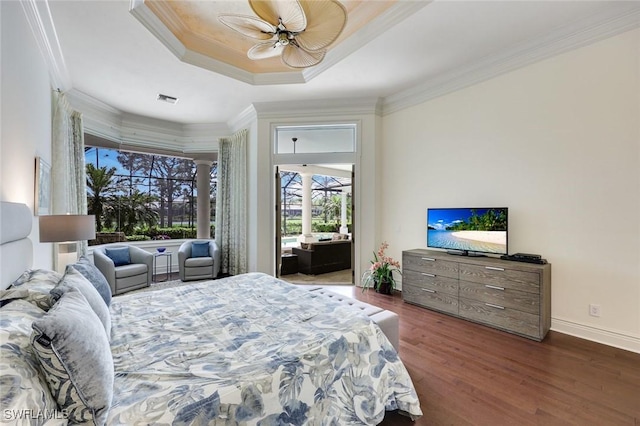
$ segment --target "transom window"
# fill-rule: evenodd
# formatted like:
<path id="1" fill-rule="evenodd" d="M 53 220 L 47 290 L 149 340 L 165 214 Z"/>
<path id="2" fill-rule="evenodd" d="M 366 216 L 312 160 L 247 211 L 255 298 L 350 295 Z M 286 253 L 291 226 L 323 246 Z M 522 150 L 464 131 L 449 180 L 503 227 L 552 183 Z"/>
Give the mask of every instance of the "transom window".
<path id="1" fill-rule="evenodd" d="M 275 154 L 301 154 L 324 153 L 351 153 L 355 152 L 356 144 L 356 124 L 333 124 L 331 125 L 293 126 L 277 126 L 275 132 Z"/>

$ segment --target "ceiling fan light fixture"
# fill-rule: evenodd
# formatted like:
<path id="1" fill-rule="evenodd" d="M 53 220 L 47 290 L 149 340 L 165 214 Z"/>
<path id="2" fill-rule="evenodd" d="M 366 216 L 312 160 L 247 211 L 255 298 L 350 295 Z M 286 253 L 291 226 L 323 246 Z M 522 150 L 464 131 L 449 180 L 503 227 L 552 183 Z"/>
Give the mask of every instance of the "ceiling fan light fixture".
<path id="1" fill-rule="evenodd" d="M 250 59 L 263 59 L 281 54 L 282 63 L 292 68 L 304 68 L 316 65 L 324 59 L 327 47 L 335 42 L 346 26 L 347 18 L 347 9 L 337 0 L 249 0 L 250 7 L 258 17 L 240 15 L 224 14 L 219 15 L 218 19 L 226 26 L 246 36 L 256 39 L 269 41 L 256 44 L 246 53 Z"/>
<path id="2" fill-rule="evenodd" d="M 311 1 L 302 1 L 301 4 L 306 14 L 314 17 L 309 22 L 304 32 L 300 33 L 296 38 L 300 46 L 309 51 L 313 51 L 325 49 L 334 42 L 335 42 L 346 26 L 347 18 L 347 12 L 344 6 L 340 2 L 331 0 L 317 1 L 319 0 Z"/>
<path id="3" fill-rule="evenodd" d="M 307 25 L 307 18 L 299 0 L 249 0 L 249 4 L 254 13 L 263 20 L 277 26 L 281 23 L 288 31 L 295 32 L 299 32 L 304 30 Z"/>
<path id="4" fill-rule="evenodd" d="M 284 64 L 292 68 L 305 68 L 317 65 L 319 63 L 325 58 L 326 50 L 312 52 L 295 46 L 293 44 L 289 44 L 283 49 L 281 58 Z"/>
<path id="5" fill-rule="evenodd" d="M 280 32 L 278 35 L 278 43 L 283 46 L 285 46 L 289 44 L 289 35 L 285 32 Z"/>

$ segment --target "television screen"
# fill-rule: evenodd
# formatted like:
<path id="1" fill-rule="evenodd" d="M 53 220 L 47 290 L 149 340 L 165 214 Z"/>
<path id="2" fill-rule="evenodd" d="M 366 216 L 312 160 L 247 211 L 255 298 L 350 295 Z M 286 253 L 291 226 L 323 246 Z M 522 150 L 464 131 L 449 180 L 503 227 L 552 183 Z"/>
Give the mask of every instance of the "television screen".
<path id="1" fill-rule="evenodd" d="M 427 247 L 460 251 L 456 254 L 482 253 L 507 254 L 508 208 L 428 208 L 427 213 Z"/>

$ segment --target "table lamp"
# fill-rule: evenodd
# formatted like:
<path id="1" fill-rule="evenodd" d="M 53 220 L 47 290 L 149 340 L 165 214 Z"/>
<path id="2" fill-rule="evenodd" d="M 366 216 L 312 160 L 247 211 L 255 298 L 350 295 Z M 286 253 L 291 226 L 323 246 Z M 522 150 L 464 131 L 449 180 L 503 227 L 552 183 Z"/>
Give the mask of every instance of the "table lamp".
<path id="1" fill-rule="evenodd" d="M 56 271 L 63 273 L 67 264 L 74 263 L 77 259 L 77 241 L 95 239 L 95 215 L 75 215 L 67 214 L 65 215 L 51 215 L 39 216 L 39 236 L 40 242 L 47 242 L 56 243 L 56 249 L 58 254 L 55 267 Z"/>

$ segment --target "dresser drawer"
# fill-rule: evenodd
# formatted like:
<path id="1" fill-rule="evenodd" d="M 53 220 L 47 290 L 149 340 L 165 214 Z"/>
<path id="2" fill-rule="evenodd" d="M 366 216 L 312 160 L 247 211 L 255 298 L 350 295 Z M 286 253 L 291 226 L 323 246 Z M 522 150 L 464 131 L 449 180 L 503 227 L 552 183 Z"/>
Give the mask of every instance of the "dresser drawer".
<path id="1" fill-rule="evenodd" d="M 411 270 L 405 270 L 403 274 L 403 287 L 408 284 L 417 287 L 440 291 L 457 297 L 458 293 L 458 280 L 456 279 L 425 272 L 418 272 Z"/>
<path id="2" fill-rule="evenodd" d="M 538 315 L 540 306 L 539 294 L 527 292 L 510 288 L 501 287 L 495 284 L 484 284 L 460 281 L 459 286 L 459 296 L 466 299 L 486 303 L 497 305 L 503 307 L 511 308 Z"/>
<path id="3" fill-rule="evenodd" d="M 459 309 L 458 313 L 461 317 L 496 327 L 539 340 L 542 339 L 540 328 L 540 316 L 533 314 L 510 308 L 483 302 L 466 299 L 461 297 L 459 300 Z"/>
<path id="4" fill-rule="evenodd" d="M 410 270 L 418 272 L 424 272 L 446 277 L 457 279 L 458 277 L 458 263 L 450 261 L 443 260 L 425 255 L 421 255 L 413 253 L 405 253 L 403 255 L 403 270 Z"/>
<path id="5" fill-rule="evenodd" d="M 459 272 L 460 280 L 477 283 L 494 285 L 506 288 L 539 294 L 540 290 L 540 273 L 490 266 L 485 266 L 466 264 L 461 264 Z"/>
<path id="6" fill-rule="evenodd" d="M 452 314 L 458 314 L 458 299 L 457 295 L 453 295 L 436 290 L 425 288 L 403 283 L 403 289 L 402 293 L 404 301 L 410 303 Z"/>

